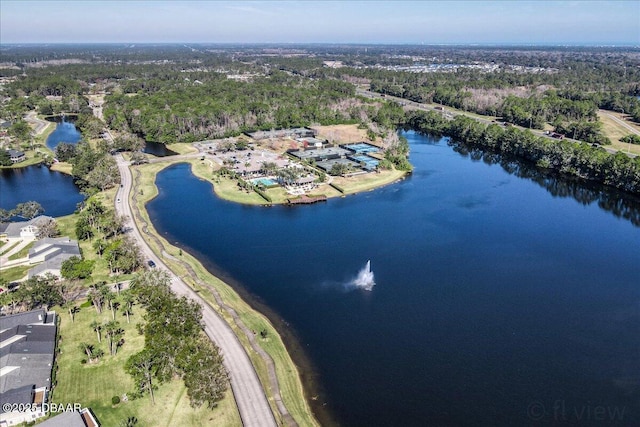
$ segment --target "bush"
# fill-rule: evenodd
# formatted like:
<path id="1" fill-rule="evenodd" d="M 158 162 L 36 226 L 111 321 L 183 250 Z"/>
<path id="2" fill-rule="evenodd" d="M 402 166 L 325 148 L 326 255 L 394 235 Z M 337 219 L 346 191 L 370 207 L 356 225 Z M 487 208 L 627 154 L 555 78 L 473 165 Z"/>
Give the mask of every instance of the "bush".
<path id="1" fill-rule="evenodd" d="M 334 183 L 330 183 L 329 185 L 341 193 L 344 194 L 344 192 L 345 192 L 343 188 Z"/>
<path id="2" fill-rule="evenodd" d="M 120 397 L 116 395 L 112 397 L 111 401 L 113 405 L 116 405 L 120 403 Z"/>
<path id="3" fill-rule="evenodd" d="M 272 203 L 272 201 L 271 197 L 257 187 L 254 187 L 254 191 L 258 194 L 269 203 Z"/>

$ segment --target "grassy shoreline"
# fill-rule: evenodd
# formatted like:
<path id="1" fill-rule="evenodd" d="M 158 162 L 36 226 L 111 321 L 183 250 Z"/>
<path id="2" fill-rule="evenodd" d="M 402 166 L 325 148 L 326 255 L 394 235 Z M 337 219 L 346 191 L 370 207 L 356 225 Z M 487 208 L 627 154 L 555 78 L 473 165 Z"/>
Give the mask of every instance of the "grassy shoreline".
<path id="1" fill-rule="evenodd" d="M 271 321 L 264 315 L 253 308 L 229 285 L 208 271 L 202 263 L 186 251 L 170 244 L 155 231 L 144 205 L 157 196 L 158 192 L 155 182 L 156 173 L 175 163 L 170 161 L 143 165 L 133 169 L 136 184 L 131 203 L 137 208 L 136 220 L 141 230 L 147 230 L 148 242 L 152 248 L 172 270 L 197 291 L 230 325 L 244 346 L 267 393 L 270 405 L 279 422 L 286 425 L 286 420 L 278 409 L 279 400 L 277 391 L 274 386 L 275 380 L 283 404 L 294 419 L 300 425 L 318 426 L 319 424 L 310 408 L 301 379 L 301 374 L 288 351 L 281 336 Z M 266 330 L 266 338 L 261 338 L 256 332 Z M 275 371 L 275 379 L 268 368 L 271 363 Z M 185 163 L 198 164 L 200 160 L 192 160 Z M 259 354 L 260 350 L 267 353 L 267 357 Z"/>
<path id="2" fill-rule="evenodd" d="M 189 161 L 182 160 L 181 162 L 190 163 L 192 172 L 195 176 L 212 184 L 214 193 L 219 197 L 225 200 L 248 205 L 267 205 L 286 204 L 290 198 L 295 197 L 290 195 L 281 187 L 272 188 L 263 191 L 272 199 L 272 203 L 268 202 L 255 192 L 238 189 L 237 180 L 225 177 L 216 176 L 212 174 L 220 167 L 208 161 L 193 160 Z M 340 187 L 343 191 L 342 193 L 327 183 L 323 183 L 312 192 L 317 195 L 324 195 L 328 198 L 341 197 L 373 190 L 396 182 L 405 178 L 408 173 L 404 171 L 399 171 L 394 169 L 350 177 L 334 177 L 332 182 Z"/>

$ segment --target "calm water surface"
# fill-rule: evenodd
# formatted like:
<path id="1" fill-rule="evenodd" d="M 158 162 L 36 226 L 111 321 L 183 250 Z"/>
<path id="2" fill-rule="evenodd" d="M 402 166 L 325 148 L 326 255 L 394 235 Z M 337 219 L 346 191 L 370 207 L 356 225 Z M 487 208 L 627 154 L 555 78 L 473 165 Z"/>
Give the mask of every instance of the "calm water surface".
<path id="1" fill-rule="evenodd" d="M 157 157 L 164 157 L 179 154 L 174 151 L 169 149 L 168 149 L 166 145 L 161 143 L 150 141 L 146 141 L 144 146 L 143 152 L 153 155 Z"/>
<path id="2" fill-rule="evenodd" d="M 23 168 L 13 169 L 5 169 L 0 171 L 0 207 L 4 209 L 12 209 L 19 203 L 30 201 L 36 201 L 42 205 L 46 215 L 55 217 L 67 215 L 74 212 L 78 203 L 85 198 L 80 193 L 71 176 L 58 172 L 50 171 L 46 166 L 36 165 Z M 75 143 L 81 140 L 81 134 L 70 119 L 57 117 L 50 119 L 56 123 L 56 128 L 48 137 L 46 141 L 47 147 L 53 150 L 60 142 Z"/>
<path id="3" fill-rule="evenodd" d="M 0 171 L 0 207 L 7 210 L 12 209 L 19 203 L 30 201 L 36 201 L 42 205 L 46 215 L 54 217 L 67 215 L 74 212 L 78 203 L 83 200 L 84 196 L 80 194 L 78 187 L 74 184 L 71 176 L 59 172 L 51 171 L 45 166 L 36 165 L 24 168 L 14 169 L 5 169 Z"/>
<path id="4" fill-rule="evenodd" d="M 318 403 L 330 411 L 338 423 L 345 426 L 500 425 L 562 424 L 603 425 L 594 413 L 605 407 L 610 425 L 632 425 L 640 419 L 640 228 L 617 215 L 637 216 L 637 204 L 617 202 L 600 189 L 583 189 L 545 177 L 520 178 L 528 174 L 509 162 L 494 165 L 490 158 L 452 149 L 445 141 L 407 132 L 415 173 L 405 181 L 370 192 L 304 207 L 245 207 L 215 198 L 209 183 L 194 178 L 185 164 L 170 167 L 157 177 L 160 195 L 148 205 L 153 224 L 172 242 L 179 242 L 211 267 L 233 278 L 287 322 L 314 365 L 320 381 Z M 369 292 L 346 286 L 370 259 L 377 285 Z"/>
<path id="5" fill-rule="evenodd" d="M 46 144 L 49 149 L 54 150 L 57 145 L 62 142 L 76 144 L 82 139 L 82 136 L 71 119 L 62 117 L 62 118 L 57 117 L 52 120 L 56 123 L 56 129 L 47 137 Z"/>

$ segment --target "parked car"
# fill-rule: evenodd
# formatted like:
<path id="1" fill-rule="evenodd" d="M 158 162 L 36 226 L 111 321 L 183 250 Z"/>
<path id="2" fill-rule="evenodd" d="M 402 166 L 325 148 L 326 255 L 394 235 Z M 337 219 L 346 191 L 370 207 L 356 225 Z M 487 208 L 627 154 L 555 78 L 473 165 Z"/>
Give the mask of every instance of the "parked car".
<path id="1" fill-rule="evenodd" d="M 147 263 L 150 268 L 155 268 L 156 265 L 154 261 L 149 259 Z"/>

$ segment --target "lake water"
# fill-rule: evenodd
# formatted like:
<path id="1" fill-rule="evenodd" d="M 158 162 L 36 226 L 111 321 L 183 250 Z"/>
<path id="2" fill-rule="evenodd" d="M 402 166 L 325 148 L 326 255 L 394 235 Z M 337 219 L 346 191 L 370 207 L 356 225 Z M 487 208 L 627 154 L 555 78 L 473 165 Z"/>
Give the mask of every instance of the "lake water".
<path id="1" fill-rule="evenodd" d="M 51 171 L 45 166 L 35 165 L 24 168 L 0 170 L 0 207 L 7 210 L 12 209 L 19 203 L 30 201 L 36 201 L 42 205 L 46 215 L 54 217 L 67 215 L 74 212 L 77 204 L 85 198 L 80 193 L 71 176 L 59 172 Z"/>
<path id="2" fill-rule="evenodd" d="M 174 151 L 168 149 L 166 145 L 161 143 L 150 141 L 146 141 L 145 146 L 143 150 L 144 153 L 151 154 L 157 157 L 164 157 L 179 154 Z"/>
<path id="3" fill-rule="evenodd" d="M 50 119 L 56 123 L 56 129 L 47 137 L 46 144 L 49 149 L 54 150 L 57 145 L 62 142 L 74 144 L 78 143 L 82 139 L 82 135 L 77 129 L 75 125 L 70 118 L 57 117 Z"/>
<path id="4" fill-rule="evenodd" d="M 71 176 L 58 172 L 50 171 L 46 166 L 36 165 L 23 168 L 11 169 L 4 169 L 0 171 L 0 207 L 4 209 L 12 209 L 19 203 L 30 201 L 36 201 L 42 205 L 46 215 L 54 217 L 67 215 L 74 212 L 77 204 L 85 198 L 80 193 Z M 75 143 L 81 140 L 81 134 L 69 118 L 56 117 L 49 120 L 56 122 L 56 129 L 47 137 L 46 144 L 53 151 L 60 142 Z"/>
<path id="5" fill-rule="evenodd" d="M 640 229 L 638 225 L 638 204 L 600 187 L 585 186 L 545 176 L 511 162 L 448 145 L 446 140 L 408 133 L 415 172 L 406 180 L 374 191 L 305 207 L 246 207 L 216 198 L 209 183 L 194 178 L 186 164 L 173 166 L 158 175 L 159 196 L 147 206 L 158 231 L 198 256 L 208 267 L 253 295 L 253 300 L 269 307 L 297 337 L 297 342 L 312 362 L 317 393 L 316 407 L 330 412 L 334 422 L 347 426 L 445 426 L 569 424 L 602 425 L 601 408 L 606 410 L 608 425 L 631 425 L 640 420 Z M 369 259 L 376 280 L 372 291 L 356 289 L 349 285 Z"/>

